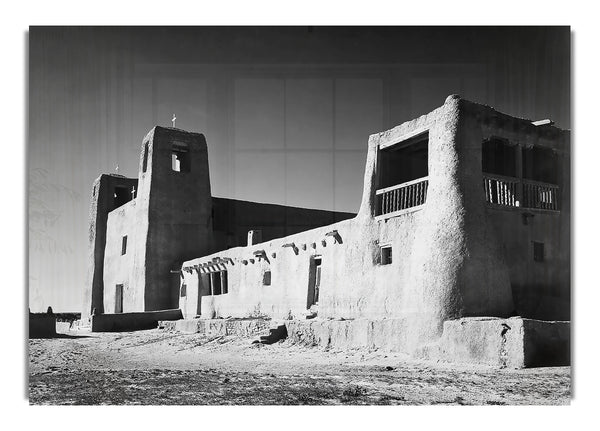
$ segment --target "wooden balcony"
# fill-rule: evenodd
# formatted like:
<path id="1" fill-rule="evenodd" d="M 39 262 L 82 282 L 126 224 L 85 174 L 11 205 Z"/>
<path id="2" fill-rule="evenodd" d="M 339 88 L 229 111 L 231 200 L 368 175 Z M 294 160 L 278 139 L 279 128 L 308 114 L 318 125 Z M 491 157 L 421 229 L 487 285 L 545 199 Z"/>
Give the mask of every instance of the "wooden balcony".
<path id="1" fill-rule="evenodd" d="M 527 208 L 535 208 L 558 211 L 559 210 L 558 201 L 558 194 L 559 188 L 557 185 L 533 181 L 531 180 L 523 180 L 523 206 Z"/>
<path id="2" fill-rule="evenodd" d="M 519 182 L 518 178 L 507 177 L 496 175 L 484 174 L 484 185 L 486 201 L 493 204 L 508 206 L 518 207 L 520 204 L 518 196 Z"/>
<path id="3" fill-rule="evenodd" d="M 484 188 L 486 201 L 491 204 L 503 206 L 550 210 L 555 211 L 559 211 L 558 198 L 558 185 L 534 181 L 525 179 L 521 180 L 517 178 L 484 173 Z"/>
<path id="4" fill-rule="evenodd" d="M 377 216 L 387 215 L 391 216 L 408 209 L 422 206 L 426 202 L 428 183 L 428 177 L 423 177 L 411 181 L 385 188 L 376 191 L 377 205 Z"/>

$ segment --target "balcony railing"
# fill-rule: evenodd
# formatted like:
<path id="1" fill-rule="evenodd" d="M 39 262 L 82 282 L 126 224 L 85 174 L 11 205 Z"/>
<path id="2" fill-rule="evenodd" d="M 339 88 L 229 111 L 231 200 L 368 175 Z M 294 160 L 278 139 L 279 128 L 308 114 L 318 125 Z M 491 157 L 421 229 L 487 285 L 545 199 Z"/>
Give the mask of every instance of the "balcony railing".
<path id="1" fill-rule="evenodd" d="M 556 185 L 528 180 L 523 180 L 523 206 L 529 208 L 537 208 L 551 210 L 558 210 L 558 193 L 559 187 Z"/>
<path id="2" fill-rule="evenodd" d="M 558 200 L 558 194 L 559 186 L 557 185 L 524 179 L 521 181 L 517 178 L 494 175 L 484 173 L 484 182 L 485 198 L 488 203 L 505 206 L 552 210 L 559 211 Z"/>
<path id="3" fill-rule="evenodd" d="M 517 196 L 518 192 L 519 180 L 516 178 L 494 175 L 484 174 L 484 184 L 486 199 L 489 203 L 507 206 L 519 206 L 519 202 Z"/>
<path id="4" fill-rule="evenodd" d="M 428 184 L 428 177 L 423 177 L 411 181 L 385 188 L 376 191 L 378 215 L 388 214 L 423 205 L 426 201 Z"/>

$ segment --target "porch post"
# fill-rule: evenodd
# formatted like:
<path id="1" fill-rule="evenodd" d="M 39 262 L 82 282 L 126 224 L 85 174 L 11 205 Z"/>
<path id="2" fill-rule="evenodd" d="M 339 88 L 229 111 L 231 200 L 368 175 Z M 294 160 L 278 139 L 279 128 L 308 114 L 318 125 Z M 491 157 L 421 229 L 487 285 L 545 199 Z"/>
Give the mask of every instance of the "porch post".
<path id="1" fill-rule="evenodd" d="M 518 142 L 515 146 L 516 154 L 516 172 L 518 180 L 517 187 L 517 198 L 520 208 L 524 206 L 523 181 L 523 172 L 522 147 Z"/>

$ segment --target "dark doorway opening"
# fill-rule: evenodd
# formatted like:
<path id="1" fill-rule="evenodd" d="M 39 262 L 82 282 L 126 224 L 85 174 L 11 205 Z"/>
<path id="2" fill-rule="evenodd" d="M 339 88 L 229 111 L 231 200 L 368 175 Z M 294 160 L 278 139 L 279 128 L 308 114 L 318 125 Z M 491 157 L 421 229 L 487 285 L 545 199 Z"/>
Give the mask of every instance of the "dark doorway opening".
<path id="1" fill-rule="evenodd" d="M 123 311 L 123 284 L 118 284 L 116 285 L 115 296 L 115 313 L 122 313 Z"/>
<path id="2" fill-rule="evenodd" d="M 321 276 L 322 258 L 319 256 L 315 256 L 310 259 L 309 276 L 309 285 L 307 303 L 307 309 L 310 309 L 313 305 L 318 305 L 320 288 Z"/>
<path id="3" fill-rule="evenodd" d="M 209 275 L 211 275 L 210 279 L 211 285 L 211 295 L 219 295 L 222 293 L 221 288 L 221 276 L 219 272 L 214 272 Z"/>

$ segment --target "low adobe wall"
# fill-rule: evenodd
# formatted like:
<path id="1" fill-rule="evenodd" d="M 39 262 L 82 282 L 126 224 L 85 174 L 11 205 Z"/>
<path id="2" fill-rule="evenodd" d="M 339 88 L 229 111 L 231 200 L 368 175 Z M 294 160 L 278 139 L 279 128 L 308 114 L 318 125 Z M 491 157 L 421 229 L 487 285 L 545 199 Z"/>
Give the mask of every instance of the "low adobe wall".
<path id="1" fill-rule="evenodd" d="M 375 349 L 409 354 L 419 359 L 464 364 L 482 365 L 498 367 L 520 368 L 542 366 L 561 366 L 570 364 L 570 322 L 542 321 L 517 317 L 505 319 L 491 318 L 465 318 L 444 322 L 443 336 L 438 341 L 422 347 L 415 352 L 410 347 L 410 336 L 407 332 L 409 325 L 406 319 L 386 319 L 374 320 L 368 319 L 346 320 L 297 320 L 285 322 L 290 342 L 323 348 L 350 349 L 356 348 Z"/>
<path id="2" fill-rule="evenodd" d="M 368 319 L 346 320 L 323 320 L 319 319 L 309 320 L 294 320 L 285 322 L 289 341 L 293 343 L 323 348 L 350 349 L 380 349 L 397 352 L 407 353 L 407 344 L 406 335 L 407 322 L 403 319 L 386 319 L 374 320 Z"/>
<path id="3" fill-rule="evenodd" d="M 166 322 L 160 322 L 159 326 L 166 330 L 175 331 L 185 333 L 200 333 L 207 336 L 222 336 L 233 335 L 243 337 L 248 337 L 267 332 L 272 327 L 273 321 L 266 319 L 214 319 L 210 320 L 206 319 L 185 319 L 181 320 Z"/>
<path id="4" fill-rule="evenodd" d="M 42 313 L 29 313 L 29 338 L 51 338 L 56 336 L 56 317 L 54 314 Z"/>
<path id="5" fill-rule="evenodd" d="M 167 310 L 111 314 L 105 314 L 92 316 L 91 320 L 92 324 L 92 332 L 112 332 L 131 331 L 157 328 L 159 320 L 176 320 L 184 318 L 180 309 L 173 309 Z"/>
<path id="6" fill-rule="evenodd" d="M 543 366 L 561 366 L 570 365 L 570 322 L 533 320 L 516 317 L 505 319 L 490 318 L 464 318 L 444 322 L 443 334 L 439 341 L 423 347 L 417 354 L 421 358 L 455 363 L 472 364 L 479 364 L 503 367 L 516 368 Z"/>

